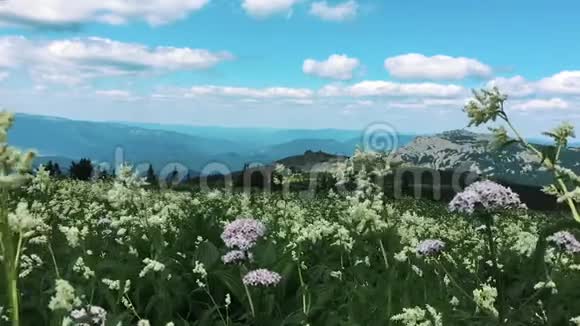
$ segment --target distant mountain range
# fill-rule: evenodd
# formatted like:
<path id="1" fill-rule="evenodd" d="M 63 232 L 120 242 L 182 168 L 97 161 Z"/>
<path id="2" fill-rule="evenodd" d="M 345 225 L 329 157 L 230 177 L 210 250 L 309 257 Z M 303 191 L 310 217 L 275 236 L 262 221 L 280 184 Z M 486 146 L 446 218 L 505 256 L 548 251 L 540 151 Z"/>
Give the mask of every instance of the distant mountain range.
<path id="1" fill-rule="evenodd" d="M 512 183 L 527 185 L 545 185 L 553 182 L 553 176 L 541 167 L 539 159 L 527 151 L 520 145 L 511 145 L 500 150 L 491 150 L 489 145 L 492 140 L 492 136 L 488 134 L 480 134 L 462 130 L 455 130 L 431 136 L 421 136 L 416 138 L 397 152 L 396 159 L 408 165 L 438 170 L 459 169 L 471 170 Z M 576 172 L 580 173 L 580 148 L 570 148 L 563 151 L 561 157 L 562 165 L 570 168 Z"/>
<path id="2" fill-rule="evenodd" d="M 206 127 L 96 122 L 79 121 L 35 115 L 17 114 L 14 125 L 9 135 L 9 144 L 22 148 L 34 148 L 39 152 L 38 165 L 50 161 L 57 162 L 64 170 L 69 166 L 71 161 L 86 157 L 98 163 L 107 163 L 113 166 L 118 159 L 134 164 L 151 163 L 157 171 L 173 163 L 180 163 L 195 173 L 211 162 L 218 162 L 226 165 L 233 171 L 241 169 L 245 164 L 267 164 L 286 157 L 302 154 L 308 150 L 325 152 L 336 155 L 351 155 L 361 140 L 362 131 L 331 129 L 316 130 Z M 400 135 L 398 144 L 404 144 L 413 140 L 414 135 Z"/>
<path id="3" fill-rule="evenodd" d="M 459 172 L 472 172 L 513 185 L 529 186 L 536 187 L 553 183 L 553 175 L 541 167 L 539 159 L 518 145 L 512 145 L 500 150 L 493 150 L 489 147 L 492 136 L 488 134 L 479 134 L 464 130 L 454 130 L 430 136 L 419 136 L 398 150 L 392 160 L 401 164 L 405 169 L 412 168 L 423 168 L 427 171 L 431 170 L 446 171 L 446 173 Z M 302 155 L 292 156 L 278 162 L 296 170 L 307 172 L 313 170 L 319 171 L 323 170 L 330 171 L 334 169 L 336 163 L 346 158 L 319 152 L 308 152 Z M 563 151 L 561 157 L 562 165 L 580 174 L 580 148 L 573 147 Z M 545 145 L 536 145 L 541 147 Z"/>
<path id="4" fill-rule="evenodd" d="M 98 163 L 107 163 L 114 167 L 119 159 L 132 164 L 151 163 L 157 171 L 174 163 L 182 164 L 195 175 L 207 164 L 214 162 L 224 164 L 232 171 L 239 171 L 246 165 L 266 165 L 278 161 L 291 166 L 311 168 L 314 163 L 318 164 L 350 156 L 362 139 L 362 131 L 331 129 L 318 130 L 208 127 L 168 125 L 92 122 L 79 121 L 35 115 L 17 114 L 14 126 L 9 135 L 9 144 L 25 149 L 36 149 L 39 154 L 37 165 L 50 161 L 57 162 L 65 171 L 72 161 L 87 157 Z M 457 169 L 471 169 L 515 183 L 535 185 L 548 183 L 552 178 L 547 172 L 537 172 L 538 160 L 515 144 L 499 151 L 490 151 L 488 147 L 492 135 L 475 133 L 464 130 L 456 130 L 429 136 L 419 136 L 408 134 L 398 135 L 400 148 L 394 157 L 408 165 L 440 170 Z M 561 154 L 564 165 L 580 172 L 580 148 L 570 148 Z"/>

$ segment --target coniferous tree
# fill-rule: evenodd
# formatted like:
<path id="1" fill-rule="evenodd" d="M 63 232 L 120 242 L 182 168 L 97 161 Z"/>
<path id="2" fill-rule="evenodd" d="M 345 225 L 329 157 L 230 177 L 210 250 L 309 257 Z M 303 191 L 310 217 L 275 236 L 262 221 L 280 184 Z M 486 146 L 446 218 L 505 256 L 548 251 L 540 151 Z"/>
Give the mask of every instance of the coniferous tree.
<path id="1" fill-rule="evenodd" d="M 47 165 L 44 165 L 44 169 L 49 172 L 51 176 L 53 176 L 53 172 L 54 166 L 52 161 L 50 161 L 45 164 Z"/>
<path id="2" fill-rule="evenodd" d="M 54 176 L 55 177 L 60 177 L 62 176 L 62 172 L 58 163 L 54 163 L 53 168 L 53 172 L 55 172 L 50 174 Z"/>
<path id="3" fill-rule="evenodd" d="M 174 167 L 174 170 L 167 176 L 166 181 L 168 186 L 171 187 L 175 186 L 177 184 L 178 180 L 178 176 L 179 174 L 177 170 L 177 167 Z"/>
<path id="4" fill-rule="evenodd" d="M 155 174 L 154 170 L 151 164 L 149 164 L 149 167 L 147 171 L 146 178 L 146 182 L 151 186 L 155 186 L 157 183 L 157 178 Z"/>
<path id="5" fill-rule="evenodd" d="M 54 163 L 51 161 L 50 161 L 44 165 L 44 169 L 49 173 L 51 177 L 60 177 L 61 175 L 62 174 L 59 166 L 58 163 Z"/>
<path id="6" fill-rule="evenodd" d="M 84 158 L 77 162 L 72 162 L 70 169 L 70 174 L 71 178 L 79 180 L 86 181 L 90 180 L 94 172 L 94 168 L 90 160 Z"/>

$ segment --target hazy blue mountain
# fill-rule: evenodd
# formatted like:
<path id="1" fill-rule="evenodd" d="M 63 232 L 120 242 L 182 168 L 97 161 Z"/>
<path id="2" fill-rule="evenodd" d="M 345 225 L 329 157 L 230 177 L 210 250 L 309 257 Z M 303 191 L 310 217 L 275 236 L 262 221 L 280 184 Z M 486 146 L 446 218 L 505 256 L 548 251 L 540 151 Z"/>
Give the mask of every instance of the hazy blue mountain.
<path id="1" fill-rule="evenodd" d="M 281 158 L 301 154 L 309 150 L 314 151 L 321 151 L 332 154 L 339 155 L 351 155 L 354 148 L 343 142 L 333 140 L 319 139 L 297 139 L 288 142 L 272 146 L 265 148 L 259 152 L 261 154 Z"/>
<path id="2" fill-rule="evenodd" d="M 264 149 L 265 147 L 287 143 L 297 140 L 329 140 L 341 142 L 358 143 L 362 137 L 364 132 L 360 130 L 334 129 L 287 129 L 265 128 L 242 128 L 195 126 L 154 124 L 132 123 L 128 123 L 122 122 L 128 125 L 155 130 L 173 131 L 194 136 L 199 136 L 229 140 L 243 145 L 245 149 Z M 417 135 L 404 134 L 399 137 L 405 139 L 412 139 Z"/>
<path id="3" fill-rule="evenodd" d="M 302 155 L 306 152 L 324 152 L 332 155 L 350 156 L 363 139 L 360 131 L 331 129 L 313 130 L 285 130 L 279 129 L 169 126 L 155 125 L 146 128 L 122 123 L 88 122 L 41 116 L 18 114 L 14 126 L 9 135 L 9 144 L 26 149 L 36 149 L 39 153 L 38 164 L 45 163 L 51 160 L 58 163 L 63 171 L 67 170 L 71 161 L 85 157 L 97 162 L 115 163 L 115 150 L 120 147 L 124 154 L 123 160 L 134 164 L 151 163 L 157 171 L 171 163 L 180 163 L 192 171 L 201 171 L 210 163 L 221 163 L 231 171 L 241 170 L 245 164 L 268 164 L 289 157 Z M 490 152 L 486 149 L 492 135 L 471 133 L 463 129 L 430 136 L 398 135 L 398 157 L 407 164 L 435 169 L 446 169 L 468 166 L 488 174 L 493 174 L 511 182 L 538 184 L 545 184 L 551 177 L 545 173 L 536 173 L 537 161 L 520 148 L 513 146 L 498 152 Z M 576 170 L 580 167 L 580 148 L 571 148 L 563 153 L 562 159 L 566 165 Z"/>
<path id="4" fill-rule="evenodd" d="M 300 155 L 307 151 L 322 151 L 333 154 L 346 155 L 352 154 L 357 144 L 361 143 L 361 131 L 331 129 L 313 130 L 298 129 L 294 130 L 251 128 L 198 127 L 153 125 L 147 128 L 132 124 L 78 121 L 52 117 L 17 114 L 15 124 L 10 133 L 10 143 L 16 147 L 36 149 L 39 153 L 38 164 L 55 161 L 64 169 L 68 168 L 71 161 L 86 157 L 96 162 L 119 163 L 114 161 L 116 149 L 121 148 L 124 154 L 123 160 L 134 164 L 150 163 L 158 170 L 170 163 L 178 162 L 195 171 L 200 171 L 209 163 L 222 163 L 233 171 L 240 169 L 247 163 L 267 164 L 289 156 Z M 413 139 L 414 135 L 402 135 L 399 142 L 402 146 Z"/>
<path id="5" fill-rule="evenodd" d="M 123 152 L 123 160 L 138 163 L 147 162 L 159 167 L 171 162 L 179 162 L 191 168 L 197 168 L 209 160 L 212 155 L 217 154 L 216 150 L 236 148 L 235 144 L 225 140 L 197 137 L 166 131 L 145 129 L 112 123 L 91 122 L 18 114 L 9 135 L 10 144 L 22 148 L 29 148 L 36 149 L 41 156 L 58 157 L 70 159 L 78 159 L 82 157 L 86 157 L 98 162 L 114 162 L 116 149 L 120 148 Z"/>

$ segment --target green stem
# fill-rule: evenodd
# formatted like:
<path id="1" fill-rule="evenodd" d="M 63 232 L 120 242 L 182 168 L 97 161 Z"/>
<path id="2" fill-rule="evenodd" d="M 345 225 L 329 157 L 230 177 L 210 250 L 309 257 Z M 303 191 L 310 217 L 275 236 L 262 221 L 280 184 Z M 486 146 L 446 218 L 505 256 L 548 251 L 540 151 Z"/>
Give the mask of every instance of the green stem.
<path id="1" fill-rule="evenodd" d="M 9 287 L 10 302 L 11 308 L 11 312 L 12 326 L 19 326 L 20 324 L 19 296 L 18 283 L 17 285 L 18 280 L 18 276 L 14 268 L 11 272 L 11 276 L 8 277 Z"/>
<path id="2" fill-rule="evenodd" d="M 303 312 L 306 317 L 308 317 L 309 309 L 307 305 L 306 291 L 307 291 L 306 285 L 302 274 L 301 265 L 300 261 L 299 261 L 297 266 L 299 278 L 301 286 L 302 291 L 302 302 Z"/>
<path id="3" fill-rule="evenodd" d="M 2 189 L 0 196 L 0 231 L 2 234 L 2 244 L 4 259 L 4 263 L 3 263 L 6 276 L 7 292 L 10 309 L 11 326 L 20 326 L 19 288 L 18 290 L 18 274 L 17 267 L 18 263 L 14 246 L 12 232 L 7 220 L 7 194 L 6 189 Z"/>
<path id="4" fill-rule="evenodd" d="M 205 290 L 205 291 L 214 305 L 215 309 L 217 310 L 218 314 L 224 325 L 227 325 L 227 323 L 223 316 L 217 303 L 211 294 L 209 287 L 209 283 L 206 277 L 206 282 L 207 286 Z"/>
<path id="5" fill-rule="evenodd" d="M 437 259 L 436 261 L 436 265 L 441 268 L 444 273 L 449 279 L 451 284 L 468 300 L 473 302 L 477 305 L 474 300 L 472 296 L 467 293 L 447 270 L 442 263 L 440 263 Z"/>
<path id="6" fill-rule="evenodd" d="M 392 309 L 392 283 L 393 277 L 390 275 L 387 286 L 387 325 L 390 325 L 391 323 Z M 391 272 L 392 274 L 392 269 Z"/>
<path id="7" fill-rule="evenodd" d="M 57 279 L 60 279 L 60 276 L 58 266 L 57 264 L 55 255 L 50 242 L 48 242 L 48 247 L 49 251 L 52 261 L 55 271 L 55 272 Z"/>
<path id="8" fill-rule="evenodd" d="M 23 242 L 23 238 L 21 234 L 19 234 L 18 237 L 18 239 L 16 251 L 14 259 L 13 268 L 18 271 L 18 267 L 20 262 L 20 257 L 22 249 Z"/>
<path id="9" fill-rule="evenodd" d="M 523 144 L 526 148 L 536 154 L 539 158 L 543 160 L 544 164 L 549 170 L 553 171 L 555 177 L 558 184 L 565 194 L 569 192 L 569 191 L 566 185 L 561 178 L 557 173 L 555 169 L 555 165 L 556 163 L 549 160 L 544 160 L 542 152 L 526 141 L 522 136 L 512 124 L 506 116 L 502 119 L 504 119 L 510 128 L 514 133 L 518 139 L 519 142 Z M 571 198 L 567 198 L 566 201 L 572 213 L 573 217 L 576 221 L 580 223 L 580 214 L 573 199 Z M 557 158 L 560 154 L 560 148 L 558 148 Z"/>
<path id="10" fill-rule="evenodd" d="M 129 305 L 129 307 L 128 307 L 136 318 L 139 320 L 141 320 L 142 319 L 136 310 L 135 307 L 130 298 L 127 294 L 122 295 L 124 296 L 127 301 Z"/>
<path id="11" fill-rule="evenodd" d="M 503 283 L 501 272 L 497 264 L 498 256 L 496 243 L 494 239 L 492 230 L 493 224 L 493 216 L 489 215 L 483 217 L 485 221 L 486 227 L 486 232 L 489 249 L 490 257 L 492 261 L 492 267 L 494 271 L 497 290 L 498 292 L 499 309 L 498 314 L 500 324 L 504 324 L 505 310 L 505 301 Z"/>
<path id="12" fill-rule="evenodd" d="M 251 295 L 249 290 L 246 284 L 244 283 L 245 292 L 248 299 L 249 304 L 251 311 L 252 317 L 255 318 L 255 310 Z"/>
<path id="13" fill-rule="evenodd" d="M 385 266 L 386 269 L 389 270 L 388 256 L 387 255 L 382 239 L 379 239 L 379 246 L 381 251 Z"/>
<path id="14" fill-rule="evenodd" d="M 387 253 L 384 245 L 382 239 L 379 239 L 378 243 L 379 243 L 380 250 L 383 258 L 384 264 L 386 269 L 389 274 L 389 278 L 387 286 L 387 323 L 390 325 L 391 320 L 390 320 L 392 312 L 392 283 L 391 285 L 392 278 L 391 276 L 392 272 L 389 267 L 389 265 Z"/>

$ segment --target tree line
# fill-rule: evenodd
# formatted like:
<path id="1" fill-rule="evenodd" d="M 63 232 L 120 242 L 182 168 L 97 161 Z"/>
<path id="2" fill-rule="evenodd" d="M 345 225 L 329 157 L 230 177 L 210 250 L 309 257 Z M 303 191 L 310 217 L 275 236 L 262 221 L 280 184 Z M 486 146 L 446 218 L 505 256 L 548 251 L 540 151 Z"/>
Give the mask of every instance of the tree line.
<path id="1" fill-rule="evenodd" d="M 43 165 L 44 169 L 49 172 L 50 176 L 56 178 L 69 178 L 82 181 L 101 180 L 107 180 L 115 177 L 115 173 L 114 169 L 111 171 L 94 165 L 90 159 L 86 158 L 83 158 L 78 161 L 72 161 L 67 171 L 63 171 L 58 162 L 49 161 Z M 158 185 L 159 178 L 151 164 L 150 163 L 144 177 L 146 181 L 149 185 Z M 167 176 L 166 181 L 170 185 L 177 177 L 178 171 L 175 170 Z"/>

